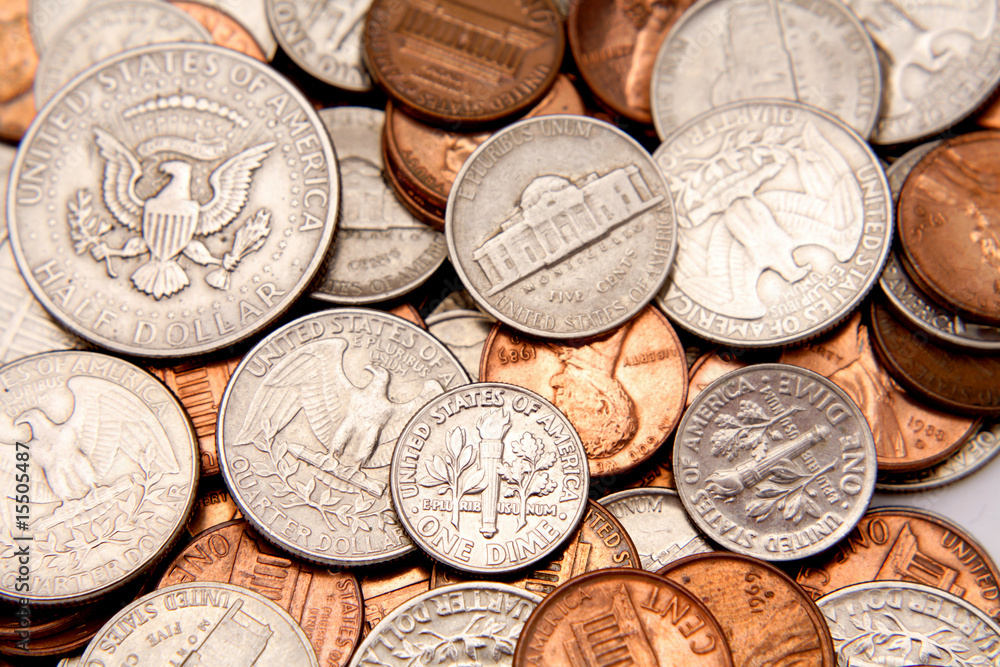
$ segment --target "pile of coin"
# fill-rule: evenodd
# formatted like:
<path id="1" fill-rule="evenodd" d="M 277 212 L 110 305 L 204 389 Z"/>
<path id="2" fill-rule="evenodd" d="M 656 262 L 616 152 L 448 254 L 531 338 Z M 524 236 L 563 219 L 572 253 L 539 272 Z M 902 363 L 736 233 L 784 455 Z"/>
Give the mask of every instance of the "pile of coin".
<path id="1" fill-rule="evenodd" d="M 987 108 L 1000 80 L 1000 0 L 960 4 L 769 0 L 629 1 L 279 0 L 0 0 L 0 36 L 6 73 L 0 92 L 0 171 L 7 186 L 0 247 L 0 477 L 0 665 L 23 665 L 585 665 L 1000 665 L 1000 575 L 986 545 L 1000 548 L 992 492 L 1000 434 L 1000 160 L 999 110 Z"/>

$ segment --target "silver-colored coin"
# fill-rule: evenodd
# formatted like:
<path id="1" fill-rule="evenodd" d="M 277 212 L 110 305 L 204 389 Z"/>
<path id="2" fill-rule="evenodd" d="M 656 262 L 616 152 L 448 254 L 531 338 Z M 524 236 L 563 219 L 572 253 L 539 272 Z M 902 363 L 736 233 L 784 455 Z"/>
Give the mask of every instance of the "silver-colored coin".
<path id="1" fill-rule="evenodd" d="M 56 667 L 80 667 L 83 665 L 82 660 L 82 654 L 75 656 L 64 658 L 57 663 Z"/>
<path id="2" fill-rule="evenodd" d="M 876 475 L 876 454 L 874 440 L 863 414 L 844 391 L 818 373 L 783 364 L 759 364 L 733 371 L 711 383 L 692 404 L 679 424 L 673 454 L 673 466 L 677 489 L 686 510 L 699 528 L 715 541 L 733 551 L 773 562 L 801 559 L 827 549 L 848 534 L 863 516 L 873 494 Z"/>
<path id="3" fill-rule="evenodd" d="M 599 503 L 606 507 L 619 521 L 632 539 L 640 556 L 641 566 L 644 570 L 655 572 L 672 562 L 689 555 L 714 551 L 691 521 L 676 492 L 670 489 L 653 487 L 644 487 L 619 491 L 599 499 Z"/>
<path id="4" fill-rule="evenodd" d="M 434 589 L 416 596 L 398 607 L 381 619 L 355 651 L 349 667 L 380 665 L 384 667 L 405 667 L 434 664 L 475 665 L 479 667 L 508 667 L 512 664 L 514 648 L 520 636 L 523 626 L 542 598 L 534 593 L 506 584 L 483 581 L 457 584 Z"/>
<path id="5" fill-rule="evenodd" d="M 984 612 L 953 594 L 921 584 L 899 581 L 878 581 L 858 584 L 842 588 L 819 598 L 816 602 L 829 625 L 837 656 L 837 664 L 841 666 L 949 665 L 963 667 L 1000 665 L 1000 627 Z"/>
<path id="6" fill-rule="evenodd" d="M 701 0 L 683 13 L 661 45 L 653 71 L 651 94 L 652 114 L 657 132 L 662 139 L 704 111 L 736 101 L 758 98 L 773 98 L 795 100 L 827 111 L 867 138 L 876 124 L 881 96 L 881 78 L 878 57 L 864 27 L 847 6 L 839 0 Z"/>
<path id="7" fill-rule="evenodd" d="M 302 629 L 285 610 L 272 601 L 249 589 L 225 583 L 191 582 L 162 588 L 137 599 L 108 621 L 90 642 L 80 662 L 84 665 L 183 665 L 187 666 L 228 665 L 244 667 L 271 665 L 319 667 L 315 652 Z"/>
<path id="8" fill-rule="evenodd" d="M 35 106 L 40 109 L 56 92 L 76 75 L 98 61 L 128 49 L 156 43 L 173 42 L 189 42 L 212 43 L 209 31 L 191 15 L 165 2 L 157 0 L 122 0 L 88 8 L 54 36 L 49 46 L 40 57 L 34 81 Z"/>
<path id="9" fill-rule="evenodd" d="M 37 54 L 41 56 L 51 44 L 53 38 L 65 27 L 73 22 L 77 16 L 91 8 L 119 0 L 29 0 L 28 5 L 28 17 L 29 31 Z"/>
<path id="10" fill-rule="evenodd" d="M 404 295 L 427 281 L 448 256 L 444 234 L 423 224 L 405 209 L 384 179 L 381 143 L 385 112 L 365 107 L 338 107 L 322 110 L 319 114 L 336 148 L 343 188 L 343 201 L 339 225 L 332 251 L 324 271 L 313 288 L 312 297 L 342 305 L 364 305 L 392 299 Z"/>
<path id="11" fill-rule="evenodd" d="M 389 497 L 389 466 L 396 440 L 407 421 L 431 399 L 469 381 L 458 360 L 426 331 L 396 316 L 374 310 L 345 308 L 320 312 L 300 318 L 271 333 L 243 358 L 228 384 L 220 407 L 217 432 L 220 466 L 233 497 L 243 514 L 265 537 L 283 549 L 311 561 L 342 566 L 366 565 L 396 558 L 415 548 L 400 526 Z"/>
<path id="12" fill-rule="evenodd" d="M 364 92 L 372 89 L 372 82 L 363 60 L 362 37 L 365 19 L 373 0 L 326 0 L 319 2 L 312 0 L 266 0 L 267 15 L 273 34 L 284 52 L 306 72 L 327 84 L 351 91 Z"/>
<path id="13" fill-rule="evenodd" d="M 604 122 L 580 116 L 544 116 L 516 122 L 495 133 L 468 157 L 455 180 L 445 212 L 449 255 L 462 282 L 483 310 L 519 331 L 538 336 L 561 339 L 593 336 L 622 324 L 645 306 L 660 288 L 672 263 L 677 243 L 677 220 L 665 180 L 647 152 L 624 132 Z"/>
<path id="14" fill-rule="evenodd" d="M 478 381 L 479 370 L 483 347 L 496 320 L 478 310 L 454 309 L 430 315 L 424 319 L 429 332 L 444 343 L 456 356 L 474 381 Z"/>
<path id="15" fill-rule="evenodd" d="M 277 50 L 277 42 L 271 30 L 267 17 L 266 0 L 197 0 L 202 3 L 221 10 L 236 20 L 249 32 L 263 52 L 268 61 L 274 60 Z"/>
<path id="16" fill-rule="evenodd" d="M 16 149 L 0 142 L 0 192 L 5 194 L 8 185 L 9 177 L 12 165 L 16 156 Z M 6 215 L 6 195 L 0 198 L 0 244 L 8 238 L 8 229 Z"/>
<path id="17" fill-rule="evenodd" d="M 515 571 L 541 561 L 558 549 L 574 533 L 586 509 L 590 477 L 582 442 L 568 419 L 548 401 L 529 390 L 501 383 L 478 383 L 448 391 L 427 403 L 404 428 L 393 456 L 389 480 L 393 501 L 404 529 L 421 548 L 437 560 L 457 569 L 483 576 Z"/>
<path id="18" fill-rule="evenodd" d="M 182 406 L 165 385 L 137 366 L 106 355 L 82 351 L 57 351 L 20 359 L 0 368 L 0 438 L 5 455 L 0 462 L 0 556 L 0 597 L 42 604 L 83 602 L 105 595 L 137 577 L 164 554 L 181 533 L 193 503 L 198 475 L 196 434 Z"/>
<path id="19" fill-rule="evenodd" d="M 967 439 L 960 449 L 945 460 L 927 469 L 910 473 L 888 473 L 878 478 L 876 484 L 876 491 L 899 492 L 910 492 L 934 489 L 953 483 L 975 472 L 991 461 L 1000 451 L 1000 422 L 995 421 L 984 424 L 977 433 Z"/>
<path id="20" fill-rule="evenodd" d="M 679 248 L 669 281 L 658 296 L 658 304 L 675 323 L 697 335 L 718 343 L 742 347 L 780 346 L 821 334 L 850 314 L 875 283 L 889 251 L 893 224 L 891 199 L 882 168 L 868 146 L 853 130 L 824 112 L 791 101 L 765 100 L 738 103 L 709 111 L 680 128 L 653 155 L 666 176 L 678 208 Z"/>
<path id="21" fill-rule="evenodd" d="M 24 138 L 12 171 L 7 203 L 11 243 L 19 266 L 33 293 L 56 320 L 86 340 L 121 353 L 149 357 L 175 357 L 202 354 L 237 342 L 269 326 L 306 289 L 320 267 L 333 235 L 340 196 L 336 161 L 328 135 L 307 100 L 272 68 L 234 51 L 211 45 L 190 43 L 145 46 L 104 61 L 76 77 L 43 109 Z"/>
<path id="22" fill-rule="evenodd" d="M 876 144 L 897 144 L 915 141 L 945 130 L 972 113 L 988 99 L 1000 80 L 1000 2 L 993 0 L 966 1 L 962 0 L 916 0 L 902 4 L 891 0 L 845 0 L 864 25 L 883 58 L 883 98 L 878 123 L 870 139 Z"/>

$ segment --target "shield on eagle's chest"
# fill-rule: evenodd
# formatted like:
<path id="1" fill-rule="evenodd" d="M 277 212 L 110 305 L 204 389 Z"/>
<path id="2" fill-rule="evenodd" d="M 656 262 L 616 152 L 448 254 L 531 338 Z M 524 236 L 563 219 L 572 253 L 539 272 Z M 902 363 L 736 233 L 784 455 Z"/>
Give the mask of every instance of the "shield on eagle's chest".
<path id="1" fill-rule="evenodd" d="M 171 259 L 182 251 L 192 239 L 198 222 L 199 214 L 199 204 L 193 200 L 173 199 L 165 201 L 154 198 L 146 201 L 143 212 L 142 234 L 153 256 L 161 260 Z"/>

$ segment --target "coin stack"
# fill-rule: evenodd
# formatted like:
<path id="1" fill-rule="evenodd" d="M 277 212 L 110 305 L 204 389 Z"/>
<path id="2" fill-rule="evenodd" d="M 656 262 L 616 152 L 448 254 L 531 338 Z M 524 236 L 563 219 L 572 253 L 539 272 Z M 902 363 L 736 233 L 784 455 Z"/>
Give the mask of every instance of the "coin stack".
<path id="1" fill-rule="evenodd" d="M 961 4 L 769 0 L 627 1 L 473 0 L 1 0 L 0 173 L 8 184 L 0 243 L 0 477 L 0 665 L 77 665 L 501 665 L 528 666 L 1000 665 L 997 505 L 1000 379 L 1000 102 L 989 108 L 1000 79 L 1000 0 Z"/>

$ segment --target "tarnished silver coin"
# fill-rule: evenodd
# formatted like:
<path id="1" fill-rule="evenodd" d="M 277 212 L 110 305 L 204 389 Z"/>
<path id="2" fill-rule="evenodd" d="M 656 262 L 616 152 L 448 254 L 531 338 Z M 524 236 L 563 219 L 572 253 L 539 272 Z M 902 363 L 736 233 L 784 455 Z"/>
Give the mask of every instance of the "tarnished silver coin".
<path id="1" fill-rule="evenodd" d="M 12 165 L 16 156 L 16 149 L 0 142 L 0 193 L 5 195 L 7 186 Z M 6 195 L 0 198 L 0 242 L 6 241 L 8 234 L 8 230 L 6 218 Z"/>
<path id="2" fill-rule="evenodd" d="M 679 250 L 669 279 L 657 301 L 673 322 L 693 333 L 717 343 L 742 347 L 780 346 L 820 334 L 850 314 L 875 283 L 889 251 L 893 224 L 891 199 L 882 168 L 866 142 L 842 122 L 816 109 L 791 101 L 763 100 L 737 103 L 706 112 L 675 132 L 653 154 L 667 179 L 679 213 Z"/>
<path id="3" fill-rule="evenodd" d="M 961 667 L 1000 665 L 1000 628 L 987 614 L 955 595 L 926 585 L 901 581 L 876 581 L 847 586 L 819 598 L 816 603 L 828 623 L 835 647 L 838 665 L 952 665 Z"/>
<path id="4" fill-rule="evenodd" d="M 558 549 L 574 533 L 586 510 L 589 474 L 584 446 L 569 420 L 548 401 L 527 389 L 495 382 L 474 384 L 451 390 L 430 401 L 414 415 L 401 434 L 392 461 L 390 475 L 392 499 L 404 528 L 418 546 L 437 560 L 459 570 L 485 576 L 517 570 L 541 561 Z"/>
<path id="5" fill-rule="evenodd" d="M 845 0 L 847 4 L 861 20 L 881 54 L 883 63 L 883 97 L 879 120 L 869 140 L 878 144 L 896 144 L 910 142 L 939 133 L 971 114 L 989 98 L 1000 80 L 1000 2 L 996 0 L 916 0 L 902 4 L 891 0 Z"/>
<path id="6" fill-rule="evenodd" d="M 23 358 L 0 368 L 0 437 L 5 455 L 0 462 L 0 556 L 0 597 L 40 604 L 83 602 L 105 595 L 137 577 L 165 553 L 183 529 L 194 500 L 198 474 L 196 434 L 180 403 L 162 383 L 135 365 L 106 355 L 82 351 L 57 351 Z"/>
<path id="7" fill-rule="evenodd" d="M 87 8 L 54 36 L 49 46 L 40 57 L 34 80 L 34 97 L 36 107 L 40 109 L 56 92 L 76 75 L 98 61 L 125 50 L 155 43 L 174 42 L 189 42 L 212 43 L 211 36 L 207 29 L 189 14 L 162 0 L 122 0 Z"/>
<path id="8" fill-rule="evenodd" d="M 444 343 L 458 358 L 474 382 L 478 380 L 479 370 L 483 346 L 493 327 L 495 319 L 477 310 L 455 309 L 429 315 L 424 319 L 429 332 Z"/>
<path id="9" fill-rule="evenodd" d="M 689 555 L 714 551 L 691 521 L 676 492 L 670 489 L 655 487 L 646 487 L 622 490 L 599 499 L 599 503 L 607 508 L 623 526 L 634 543 L 639 554 L 642 569 L 655 572 L 672 562 Z"/>
<path id="10" fill-rule="evenodd" d="M 335 157 L 327 133 L 306 99 L 286 80 L 268 66 L 229 49 L 206 44 L 160 44 L 135 49 L 95 65 L 72 81 L 41 111 L 22 143 L 12 171 L 8 199 L 10 237 L 16 260 L 33 293 L 58 322 L 89 341 L 124 354 L 151 357 L 175 357 L 201 354 L 230 345 L 267 327 L 289 307 L 315 277 L 333 237 L 340 193 Z"/>
<path id="11" fill-rule="evenodd" d="M 986 423 L 962 445 L 960 449 L 943 461 L 927 469 L 908 473 L 889 473 L 879 476 L 876 482 L 876 491 L 901 492 L 913 492 L 939 488 L 964 478 L 986 465 L 1000 452 L 1000 420 Z"/>
<path id="12" fill-rule="evenodd" d="M 245 356 L 231 377 L 220 407 L 216 436 L 221 470 L 239 508 L 263 536 L 283 549 L 311 561 L 342 566 L 366 565 L 396 558 L 415 548 L 401 528 L 387 490 L 390 478 L 389 466 L 396 440 L 407 421 L 430 400 L 469 381 L 458 360 L 426 331 L 399 317 L 375 310 L 345 308 L 309 314 L 271 333 Z"/>
<path id="13" fill-rule="evenodd" d="M 272 32 L 268 21 L 266 7 L 266 0 L 198 0 L 203 4 L 219 9 L 238 21 L 251 35 L 260 47 L 268 61 L 274 60 L 277 50 L 277 42 Z"/>
<path id="14" fill-rule="evenodd" d="M 880 105 L 881 77 L 877 54 L 862 24 L 841 0 L 702 0 L 683 12 L 661 45 L 653 70 L 651 92 L 652 117 L 659 137 L 665 138 L 696 116 L 715 107 L 747 99 L 770 98 L 793 100 L 817 107 L 838 118 L 865 138 L 875 126 Z"/>
<path id="15" fill-rule="evenodd" d="M 59 33 L 65 26 L 70 25 L 77 16 L 83 13 L 88 9 L 119 0 L 31 0 L 27 3 L 29 30 L 36 53 L 42 55 L 51 44 L 53 37 Z"/>
<path id="16" fill-rule="evenodd" d="M 463 283 L 483 310 L 517 330 L 536 336 L 562 339 L 593 336 L 616 327 L 638 313 L 660 289 L 672 263 L 676 248 L 677 221 L 667 184 L 646 151 L 625 133 L 606 123 L 581 116 L 556 115 L 527 119 L 498 130 L 468 157 L 456 178 L 446 207 L 446 231 L 450 258 Z"/>
<path id="17" fill-rule="evenodd" d="M 285 610 L 269 599 L 249 589 L 229 584 L 209 582 L 192 582 L 162 588 L 137 599 L 108 621 L 91 641 L 80 664 L 94 667 L 106 665 L 182 665 L 189 667 L 220 665 L 245 667 L 271 665 L 319 667 L 314 650 L 302 629 Z"/>
<path id="18" fill-rule="evenodd" d="M 430 590 L 412 598 L 381 619 L 355 651 L 349 667 L 380 665 L 384 667 L 403 667 L 436 664 L 508 667 L 512 664 L 514 648 L 520 636 L 523 626 L 542 598 L 526 590 L 502 583 L 482 581 L 456 584 Z"/>
<path id="19" fill-rule="evenodd" d="M 826 550 L 849 533 L 864 514 L 873 493 L 876 475 L 876 446 L 864 415 L 844 391 L 818 373 L 783 364 L 759 364 L 733 371 L 712 382 L 694 401 L 679 424 L 674 447 L 673 466 L 677 489 L 686 510 L 699 528 L 715 541 L 733 551 L 771 561 L 797 560 Z"/>
<path id="20" fill-rule="evenodd" d="M 362 38 L 365 20 L 373 0 L 265 0 L 269 24 L 278 43 L 286 54 L 306 72 L 327 84 L 351 91 L 363 92 L 371 90 L 372 82 L 363 60 Z"/>
<path id="21" fill-rule="evenodd" d="M 448 256 L 444 234 L 422 223 L 405 209 L 383 177 L 382 132 L 385 115 L 384 111 L 363 107 L 336 107 L 318 112 L 336 147 L 343 189 L 343 200 L 340 220 L 332 251 L 322 274 L 313 287 L 312 297 L 344 305 L 364 305 L 388 300 L 404 295 L 427 281 Z"/>

